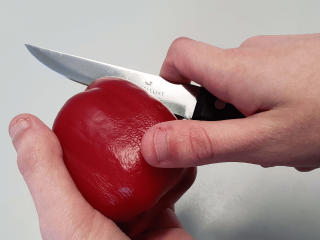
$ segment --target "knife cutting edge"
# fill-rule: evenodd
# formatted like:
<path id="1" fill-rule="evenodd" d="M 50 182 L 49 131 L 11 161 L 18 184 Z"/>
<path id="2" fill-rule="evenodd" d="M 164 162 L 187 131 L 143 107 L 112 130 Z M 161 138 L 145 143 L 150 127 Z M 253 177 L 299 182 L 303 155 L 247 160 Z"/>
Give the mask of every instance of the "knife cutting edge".
<path id="1" fill-rule="evenodd" d="M 26 44 L 26 46 L 32 55 L 49 68 L 71 80 L 86 85 L 88 85 L 97 79 L 103 77 L 116 77 L 125 79 L 141 87 L 154 97 L 159 100 L 173 113 L 187 119 L 212 121 L 238 118 L 242 118 L 245 116 L 240 112 L 231 104 L 226 104 L 211 94 L 204 88 L 196 84 L 181 85 L 169 83 L 161 77 L 124 68 L 92 60 L 63 53 Z"/>

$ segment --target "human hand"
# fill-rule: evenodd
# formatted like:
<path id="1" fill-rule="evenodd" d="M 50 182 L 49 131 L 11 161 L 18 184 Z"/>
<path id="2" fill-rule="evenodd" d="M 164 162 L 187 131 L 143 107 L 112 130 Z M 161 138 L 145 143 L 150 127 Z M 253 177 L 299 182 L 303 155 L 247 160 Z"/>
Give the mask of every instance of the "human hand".
<path id="1" fill-rule="evenodd" d="M 170 206 L 164 209 L 166 198 L 165 196 L 156 206 L 143 216 L 138 216 L 136 220 L 127 224 L 122 224 L 121 229 L 113 222 L 91 207 L 86 201 L 78 190 L 64 165 L 60 143 L 54 133 L 36 117 L 29 114 L 21 114 L 13 119 L 9 126 L 9 132 L 16 150 L 19 169 L 29 189 L 35 204 L 38 213 L 41 233 L 43 239 L 108 239 L 116 240 L 119 239 L 130 239 L 123 231 L 135 236 L 134 239 L 193 239 L 182 227 L 174 212 L 174 207 Z M 173 189 L 174 194 L 171 193 L 170 198 L 174 198 L 178 200 L 181 196 L 192 184 L 195 176 L 195 168 L 188 169 L 194 173 L 193 177 L 187 179 Z M 154 222 L 148 222 L 148 213 L 152 214 L 157 213 L 159 218 Z M 135 234 L 136 229 L 143 228 L 148 224 L 147 230 L 137 236 Z"/>
<path id="2" fill-rule="evenodd" d="M 190 79 L 203 86 L 214 95 L 224 101 L 232 104 L 246 116 L 246 118 L 213 122 L 189 121 L 174 121 L 157 124 L 148 130 L 145 134 L 142 141 L 142 153 L 148 163 L 157 167 L 187 167 L 222 162 L 243 162 L 267 166 L 287 166 L 294 167 L 300 171 L 309 171 L 320 167 L 320 33 L 310 35 L 268 36 L 259 36 L 247 39 L 239 48 L 229 49 L 221 49 L 210 45 L 184 38 L 177 39 L 171 46 L 162 67 L 160 75 L 166 80 L 176 83 L 190 83 Z"/>

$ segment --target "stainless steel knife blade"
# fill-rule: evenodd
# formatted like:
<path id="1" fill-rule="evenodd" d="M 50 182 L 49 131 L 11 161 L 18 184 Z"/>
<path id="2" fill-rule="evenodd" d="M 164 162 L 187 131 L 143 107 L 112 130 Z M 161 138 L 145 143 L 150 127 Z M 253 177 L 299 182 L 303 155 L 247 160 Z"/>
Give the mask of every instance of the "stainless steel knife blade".
<path id="1" fill-rule="evenodd" d="M 193 85 L 179 85 L 170 83 L 158 76 L 153 75 L 108 64 L 88 59 L 67 54 L 26 44 L 26 46 L 32 55 L 49 68 L 71 80 L 86 85 L 88 85 L 97 79 L 103 77 L 117 77 L 125 79 L 139 86 L 145 90 L 150 94 L 159 100 L 175 114 L 183 117 L 188 120 L 192 117 L 197 101 L 196 96 L 200 89 L 200 87 Z"/>

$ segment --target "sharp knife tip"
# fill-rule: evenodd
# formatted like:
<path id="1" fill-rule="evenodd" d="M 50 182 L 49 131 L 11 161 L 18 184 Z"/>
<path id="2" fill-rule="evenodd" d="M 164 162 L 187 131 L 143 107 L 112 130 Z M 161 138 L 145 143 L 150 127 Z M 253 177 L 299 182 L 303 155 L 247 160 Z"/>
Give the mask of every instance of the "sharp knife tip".
<path id="1" fill-rule="evenodd" d="M 35 47 L 29 44 L 25 44 L 25 46 L 31 53 L 32 49 L 35 49 Z"/>
<path id="2" fill-rule="evenodd" d="M 31 54 L 35 56 L 37 58 L 39 58 L 35 55 L 37 55 L 37 52 L 41 50 L 41 49 L 35 46 L 29 44 L 25 44 L 25 46 Z"/>
<path id="3" fill-rule="evenodd" d="M 39 47 L 33 46 L 35 45 L 25 44 L 25 46 L 29 51 L 34 50 L 43 50 L 41 49 L 46 50 L 44 49 Z"/>

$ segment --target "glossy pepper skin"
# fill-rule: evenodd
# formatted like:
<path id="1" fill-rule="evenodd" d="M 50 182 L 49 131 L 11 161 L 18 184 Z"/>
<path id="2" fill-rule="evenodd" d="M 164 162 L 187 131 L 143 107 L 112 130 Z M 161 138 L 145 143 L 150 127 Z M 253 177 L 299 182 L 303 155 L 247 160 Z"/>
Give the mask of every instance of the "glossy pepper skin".
<path id="1" fill-rule="evenodd" d="M 125 80 L 114 78 L 103 78 L 95 81 L 83 92 L 76 95 L 67 101 L 57 116 L 53 126 L 53 130 L 59 139 L 63 150 L 65 165 L 79 190 L 87 201 L 96 209 L 104 215 L 118 224 L 129 236 L 133 236 L 145 230 L 161 210 L 173 205 L 192 184 L 195 177 L 195 168 L 185 169 L 181 168 L 171 169 L 165 169 L 155 168 L 147 164 L 143 158 L 140 149 L 140 143 L 143 135 L 147 129 L 158 123 L 177 119 L 174 115 L 160 102 L 149 95 L 139 87 Z"/>

